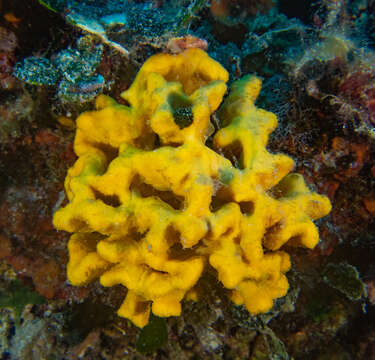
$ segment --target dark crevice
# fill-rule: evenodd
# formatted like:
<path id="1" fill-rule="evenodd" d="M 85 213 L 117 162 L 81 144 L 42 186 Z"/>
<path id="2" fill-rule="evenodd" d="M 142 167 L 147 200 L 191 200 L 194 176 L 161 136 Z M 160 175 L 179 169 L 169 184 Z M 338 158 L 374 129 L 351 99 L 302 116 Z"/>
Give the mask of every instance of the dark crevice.
<path id="1" fill-rule="evenodd" d="M 231 235 L 233 233 L 234 229 L 233 227 L 228 227 L 224 233 L 223 232 L 222 236 L 226 237 Z"/>
<path id="2" fill-rule="evenodd" d="M 70 221 L 70 225 L 73 227 L 75 232 L 85 231 L 89 229 L 89 227 L 86 221 L 83 220 L 78 218 L 72 218 Z"/>
<path id="3" fill-rule="evenodd" d="M 244 169 L 243 158 L 243 151 L 242 144 L 238 140 L 222 149 L 223 154 L 227 159 L 231 161 L 232 165 L 236 168 L 243 170 Z"/>
<path id="4" fill-rule="evenodd" d="M 220 208 L 229 203 L 233 200 L 233 194 L 228 186 L 217 179 L 213 177 L 213 181 L 215 189 L 214 195 L 212 196 L 210 206 L 210 211 L 215 212 L 219 210 Z"/>
<path id="5" fill-rule="evenodd" d="M 241 246 L 241 236 L 236 236 L 233 240 L 234 242 L 237 246 L 237 250 L 241 258 L 244 263 L 249 264 L 249 261 L 246 256 Z"/>
<path id="6" fill-rule="evenodd" d="M 175 148 L 177 148 L 183 145 L 183 143 L 171 142 L 166 142 L 168 143 L 164 143 L 163 146 L 167 146 Z"/>
<path id="7" fill-rule="evenodd" d="M 242 214 L 249 216 L 253 214 L 254 212 L 254 203 L 251 201 L 244 201 L 239 203 L 240 209 Z"/>
<path id="8" fill-rule="evenodd" d="M 234 243 L 238 245 L 240 245 L 241 239 L 241 237 L 240 236 L 236 236 L 233 240 Z"/>
<path id="9" fill-rule="evenodd" d="M 160 138 L 158 134 L 155 134 L 155 140 L 154 144 L 155 148 L 156 149 L 161 147 L 161 143 Z"/>
<path id="10" fill-rule="evenodd" d="M 267 192 L 275 199 L 280 199 L 288 196 L 288 195 L 292 190 L 291 185 L 292 184 L 287 181 L 282 181 L 284 180 L 281 181 L 271 189 Z"/>
<path id="11" fill-rule="evenodd" d="M 148 231 L 148 230 L 142 232 L 137 229 L 136 227 L 131 227 L 128 232 L 128 234 L 127 236 L 133 240 L 133 241 L 138 242 L 143 239 L 146 235 Z"/>
<path id="12" fill-rule="evenodd" d="M 215 212 L 219 210 L 221 208 L 228 203 L 228 201 L 223 199 L 222 198 L 215 195 L 213 195 L 211 200 L 210 209 L 211 212 Z"/>
<path id="13" fill-rule="evenodd" d="M 284 225 L 284 223 L 282 220 L 267 228 L 263 238 L 263 243 L 267 242 L 270 238 L 272 238 L 274 234 L 278 233 Z"/>
<path id="14" fill-rule="evenodd" d="M 191 175 L 187 174 L 180 180 L 180 186 L 182 186 L 189 180 L 190 176 Z"/>
<path id="15" fill-rule="evenodd" d="M 119 152 L 118 148 L 112 147 L 111 145 L 103 143 L 98 143 L 100 142 L 94 143 L 95 142 L 91 143 L 90 144 L 90 145 L 100 150 L 105 154 L 107 161 L 108 164 L 117 157 L 118 157 Z"/>
<path id="16" fill-rule="evenodd" d="M 133 179 L 130 188 L 131 191 L 142 197 L 156 197 L 176 210 L 182 210 L 184 205 L 184 198 L 181 196 L 175 194 L 169 190 L 164 191 L 156 189 L 151 185 L 147 184 L 143 181 L 139 175 L 136 175 Z"/>
<path id="17" fill-rule="evenodd" d="M 146 269 L 154 273 L 157 273 L 165 275 L 169 275 L 169 273 L 168 272 L 155 269 L 147 264 L 143 264 L 142 266 Z"/>
<path id="18" fill-rule="evenodd" d="M 287 245 L 292 246 L 300 246 L 302 242 L 302 234 L 298 234 L 293 236 L 286 242 Z"/>
<path id="19" fill-rule="evenodd" d="M 239 249 L 239 250 L 241 258 L 244 263 L 249 264 L 250 262 L 247 258 L 244 252 L 240 246 Z"/>
<path id="20" fill-rule="evenodd" d="M 193 248 L 182 248 L 184 247 L 180 243 L 176 243 L 169 249 L 168 258 L 170 260 L 172 260 L 185 261 L 195 256 L 196 256 L 195 249 Z"/>
<path id="21" fill-rule="evenodd" d="M 92 187 L 90 187 L 93 192 L 96 199 L 96 200 L 100 200 L 105 204 L 112 207 L 118 207 L 122 204 L 121 203 L 118 196 L 116 195 L 106 195 L 101 192 L 98 190 Z"/>
<path id="22" fill-rule="evenodd" d="M 150 132 L 144 132 L 138 138 L 134 139 L 133 143 L 136 148 L 149 151 L 157 148 L 160 147 L 159 139 L 158 139 L 157 135 Z"/>
<path id="23" fill-rule="evenodd" d="M 151 302 L 150 301 L 146 301 L 142 302 L 141 301 L 137 301 L 135 311 L 133 311 L 137 314 L 138 313 L 143 313 L 147 312 L 147 311 L 149 307 Z"/>
<path id="24" fill-rule="evenodd" d="M 282 221 L 280 221 L 276 223 L 266 229 L 266 231 L 265 236 L 270 235 L 274 233 L 276 233 L 280 231 L 280 230 L 283 225 Z"/>
<path id="25" fill-rule="evenodd" d="M 165 239 L 166 239 L 169 246 L 173 246 L 175 244 L 180 242 L 180 232 L 177 230 L 171 225 L 170 225 L 166 228 L 165 233 Z"/>

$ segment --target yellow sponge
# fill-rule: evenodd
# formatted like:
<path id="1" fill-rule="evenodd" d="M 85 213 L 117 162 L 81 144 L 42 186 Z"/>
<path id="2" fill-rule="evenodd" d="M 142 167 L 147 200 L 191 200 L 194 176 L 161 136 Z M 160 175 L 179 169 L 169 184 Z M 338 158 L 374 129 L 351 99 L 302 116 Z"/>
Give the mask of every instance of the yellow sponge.
<path id="1" fill-rule="evenodd" d="M 231 92 L 217 112 L 226 91 L 227 71 L 200 49 L 189 49 L 177 55 L 161 54 L 153 56 L 144 63 L 131 87 L 121 95 L 130 105 L 120 105 L 109 97 L 102 95 L 97 98 L 95 111 L 83 113 L 78 119 L 74 149 L 79 158 L 68 172 L 65 182 L 69 203 L 54 214 L 56 228 L 74 233 L 69 242 L 68 278 L 73 285 L 84 285 L 99 277 L 102 286 L 125 285 L 128 294 L 117 313 L 141 327 L 147 324 L 150 312 L 163 317 L 180 315 L 182 298 L 194 292 L 194 287 L 206 267 L 214 267 L 223 286 L 231 290 L 233 302 L 244 305 L 254 314 L 271 310 L 274 299 L 285 295 L 289 287 L 285 274 L 291 266 L 288 254 L 280 249 L 285 243 L 313 248 L 320 239 L 313 221 L 327 214 L 331 207 L 328 198 L 309 191 L 301 175 L 290 173 L 294 165 L 292 159 L 285 155 L 269 153 L 266 148 L 269 135 L 277 125 L 276 115 L 256 107 L 254 103 L 261 89 L 261 80 L 248 75 L 233 84 Z M 217 117 L 220 127 L 216 132 L 211 122 L 212 115 Z"/>

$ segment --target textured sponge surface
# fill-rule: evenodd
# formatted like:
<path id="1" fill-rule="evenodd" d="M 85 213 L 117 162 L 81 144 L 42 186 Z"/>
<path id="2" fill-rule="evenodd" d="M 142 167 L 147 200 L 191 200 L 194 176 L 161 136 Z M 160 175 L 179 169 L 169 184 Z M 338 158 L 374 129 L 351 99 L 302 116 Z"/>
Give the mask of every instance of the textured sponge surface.
<path id="1" fill-rule="evenodd" d="M 285 244 L 313 248 L 320 239 L 314 221 L 331 211 L 328 198 L 309 191 L 301 175 L 291 173 L 294 161 L 286 155 L 269 153 L 266 148 L 269 135 L 277 125 L 277 116 L 254 105 L 261 88 L 261 81 L 253 76 L 247 76 L 233 83 L 231 91 L 222 104 L 228 78 L 226 70 L 200 49 L 189 49 L 177 55 L 161 54 L 150 57 L 140 70 L 132 86 L 122 95 L 130 105 L 125 106 L 102 94 L 97 98 L 95 111 L 83 113 L 77 120 L 77 131 L 74 146 L 78 159 L 68 172 L 65 183 L 69 203 L 54 214 L 55 227 L 73 233 L 69 242 L 68 278 L 74 286 L 84 285 L 98 278 L 103 286 L 124 285 L 127 289 L 126 298 L 117 313 L 140 327 L 147 325 L 150 311 L 159 316 L 175 316 L 181 313 L 181 300 L 192 291 L 206 268 L 214 267 L 224 288 L 229 289 L 236 304 L 243 304 L 254 314 L 271 310 L 274 299 L 286 295 L 288 284 L 285 274 L 291 266 L 289 256 L 282 248 Z M 215 117 L 220 126 L 216 131 L 210 120 Z"/>

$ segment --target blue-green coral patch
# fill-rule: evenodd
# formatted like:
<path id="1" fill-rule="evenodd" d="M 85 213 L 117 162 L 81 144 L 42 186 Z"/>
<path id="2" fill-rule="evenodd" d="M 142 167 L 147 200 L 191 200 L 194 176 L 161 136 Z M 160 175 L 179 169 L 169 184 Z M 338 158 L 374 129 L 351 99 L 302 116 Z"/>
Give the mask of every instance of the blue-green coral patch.
<path id="1" fill-rule="evenodd" d="M 54 65 L 49 59 L 41 57 L 28 57 L 22 62 L 17 63 L 14 70 L 14 75 L 18 78 L 30 84 L 35 85 L 54 85 L 57 83 L 59 76 L 58 72 Z"/>
<path id="2" fill-rule="evenodd" d="M 85 36 L 78 39 L 76 48 L 70 48 L 62 50 L 50 59 L 44 58 L 31 57 L 27 58 L 22 62 L 16 64 L 14 74 L 18 78 L 30 84 L 39 86 L 44 85 L 58 85 L 57 97 L 63 102 L 72 102 L 81 103 L 90 101 L 98 95 L 102 90 L 105 84 L 104 77 L 96 72 L 100 62 L 103 50 L 103 45 L 96 43 L 95 39 L 91 36 Z"/>
<path id="3" fill-rule="evenodd" d="M 103 76 L 96 74 L 89 77 L 81 78 L 79 81 L 73 82 L 64 79 L 60 82 L 58 90 L 58 96 L 62 101 L 67 102 L 84 102 L 89 101 L 95 97 L 101 92 L 105 82 Z"/>

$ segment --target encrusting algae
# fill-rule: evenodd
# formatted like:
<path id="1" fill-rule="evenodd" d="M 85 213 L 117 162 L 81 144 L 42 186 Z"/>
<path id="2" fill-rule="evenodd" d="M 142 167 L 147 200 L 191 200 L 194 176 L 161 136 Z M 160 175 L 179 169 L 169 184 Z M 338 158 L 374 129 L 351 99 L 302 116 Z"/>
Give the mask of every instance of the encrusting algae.
<path id="1" fill-rule="evenodd" d="M 205 269 L 210 266 L 215 269 L 223 286 L 231 291 L 235 304 L 244 304 L 252 315 L 272 309 L 274 299 L 285 295 L 289 286 L 285 274 L 291 267 L 288 253 L 279 249 L 285 244 L 313 248 L 319 241 L 318 230 L 312 221 L 326 215 L 332 209 L 328 198 L 309 191 L 302 176 L 291 172 L 295 163 L 290 157 L 280 154 L 270 154 L 266 149 L 269 134 L 275 129 L 278 120 L 274 114 L 257 108 L 254 103 L 261 89 L 261 82 L 256 76 L 246 76 L 233 83 L 230 93 L 216 114 L 222 127 L 214 134 L 212 149 L 204 144 L 215 131 L 209 117 L 219 108 L 226 90 L 227 71 L 201 49 L 189 49 L 177 55 L 163 54 L 154 55 L 145 62 L 131 87 L 121 95 L 130 105 L 121 105 L 108 96 L 100 95 L 96 102 L 97 110 L 83 113 L 77 120 L 77 131 L 74 146 L 78 159 L 67 175 L 65 185 L 69 203 L 54 214 L 55 228 L 73 233 L 69 242 L 68 278 L 74 286 L 84 285 L 98 278 L 103 286 L 123 285 L 129 290 L 118 314 L 141 328 L 148 323 L 150 311 L 160 317 L 175 316 L 181 314 L 181 299 L 194 295 L 194 287 Z"/>

